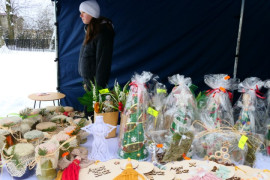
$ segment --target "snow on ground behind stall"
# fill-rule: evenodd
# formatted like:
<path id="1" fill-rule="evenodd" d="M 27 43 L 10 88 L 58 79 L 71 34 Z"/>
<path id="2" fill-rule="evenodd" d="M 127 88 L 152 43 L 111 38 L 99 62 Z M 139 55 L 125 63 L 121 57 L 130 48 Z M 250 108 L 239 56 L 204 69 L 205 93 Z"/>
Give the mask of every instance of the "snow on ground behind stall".
<path id="1" fill-rule="evenodd" d="M 27 107 L 33 108 L 34 101 L 29 99 L 28 95 L 32 93 L 49 92 L 56 92 L 57 81 L 56 70 L 56 63 L 54 62 L 55 56 L 55 52 L 48 52 L 26 51 L 14 51 L 8 50 L 5 46 L 0 49 L 0 112 L 0 117 L 4 117 L 11 113 L 17 113 L 21 110 Z M 49 106 L 53 105 L 53 102 L 50 101 L 46 102 L 42 102 L 41 107 Z M 38 102 L 36 106 L 37 109 Z"/>

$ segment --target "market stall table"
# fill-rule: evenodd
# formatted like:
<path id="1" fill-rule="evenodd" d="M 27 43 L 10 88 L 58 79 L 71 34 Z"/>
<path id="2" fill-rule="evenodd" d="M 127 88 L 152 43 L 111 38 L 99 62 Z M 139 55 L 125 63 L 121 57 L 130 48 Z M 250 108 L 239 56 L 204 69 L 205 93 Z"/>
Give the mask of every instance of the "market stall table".
<path id="1" fill-rule="evenodd" d="M 113 138 L 106 139 L 109 145 L 109 150 L 112 156 L 112 159 L 119 159 L 118 154 L 117 156 L 118 147 L 118 133 L 117 136 L 117 137 Z M 12 180 L 13 178 L 11 177 L 7 171 L 6 167 L 4 166 L 2 177 L 0 174 L 0 180 Z M 89 152 L 91 149 L 91 142 L 93 141 L 93 137 L 94 136 L 90 135 L 87 137 L 87 141 L 86 143 L 81 145 L 83 147 L 87 148 Z M 264 169 L 269 169 L 270 165 L 270 161 L 266 161 L 269 163 L 260 163 L 258 159 L 258 161 L 256 165 L 257 167 L 255 168 Z M 37 180 L 37 177 L 34 175 L 28 178 L 26 179 L 28 180 Z M 117 133 L 119 132 L 119 126 L 117 126 Z M 263 156 L 260 157 L 260 158 L 261 159 Z"/>

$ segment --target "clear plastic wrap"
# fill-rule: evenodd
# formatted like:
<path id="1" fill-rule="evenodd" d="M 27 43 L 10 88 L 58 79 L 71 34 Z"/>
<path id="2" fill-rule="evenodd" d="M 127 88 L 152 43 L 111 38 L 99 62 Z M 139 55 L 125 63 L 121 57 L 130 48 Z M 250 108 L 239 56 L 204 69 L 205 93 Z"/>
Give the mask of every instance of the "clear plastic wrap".
<path id="1" fill-rule="evenodd" d="M 168 78 L 170 83 L 175 85 L 168 97 L 167 97 L 165 105 L 166 106 L 164 115 L 165 119 L 164 129 L 168 130 L 169 134 L 164 141 L 164 145 L 162 149 L 164 151 L 164 155 L 160 161 L 163 162 L 168 162 L 175 161 L 183 159 L 184 155 L 187 154 L 191 146 L 194 136 L 193 132 L 190 131 L 189 128 L 192 123 L 195 119 L 197 114 L 197 106 L 194 95 L 191 92 L 189 87 L 192 85 L 191 78 L 186 78 L 181 75 L 177 74 Z"/>
<path id="2" fill-rule="evenodd" d="M 264 101 L 264 97 L 262 95 L 259 90 L 263 87 L 264 83 L 263 81 L 256 77 L 249 77 L 251 78 L 247 78 L 242 82 L 240 83 L 238 87 L 238 91 L 242 94 L 234 106 L 234 115 L 236 118 L 235 128 L 241 132 L 261 134 L 263 135 L 266 133 L 268 121 L 267 116 L 266 110 L 266 106 Z"/>
<path id="3" fill-rule="evenodd" d="M 120 158 L 126 159 L 129 158 L 139 160 L 143 160 L 148 158 L 148 152 L 145 145 L 145 137 L 144 132 L 145 132 L 144 128 L 145 122 L 147 119 L 147 111 L 149 100 L 149 96 L 148 92 L 146 88 L 146 83 L 152 78 L 152 73 L 143 71 L 141 75 L 136 74 L 132 77 L 130 85 L 130 89 L 123 114 L 127 119 L 123 129 L 122 134 L 119 138 L 119 149 L 118 153 Z"/>
<path id="4" fill-rule="evenodd" d="M 269 90 L 267 90 L 266 98 L 267 112 L 268 119 L 270 116 L 270 80 L 265 80 L 265 82 L 264 87 Z"/>
<path id="5" fill-rule="evenodd" d="M 169 129 L 165 127 L 164 111 L 166 96 L 167 98 L 167 89 L 165 85 L 161 83 L 158 82 L 157 79 L 153 79 L 154 83 L 149 87 L 152 89 L 149 89 L 150 93 L 150 101 L 149 106 L 147 111 L 148 115 L 148 118 L 145 125 L 145 135 L 147 139 L 147 148 L 149 152 L 150 154 L 151 152 L 152 161 L 155 165 L 161 168 L 159 162 L 164 154 L 163 148 L 163 144 L 166 140 L 166 136 L 168 135 L 169 131 Z"/>
<path id="6" fill-rule="evenodd" d="M 165 127 L 164 110 L 165 100 L 167 96 L 167 90 L 165 85 L 161 83 L 157 82 L 153 88 L 152 93 L 151 91 L 150 101 L 147 113 L 148 113 L 148 118 L 145 124 L 145 134 L 147 138 L 150 143 L 161 144 L 165 141 L 165 135 L 168 131 Z"/>
<path id="7" fill-rule="evenodd" d="M 263 87 L 264 83 L 263 81 L 256 77 L 251 77 L 246 79 L 238 85 L 238 91 L 242 94 L 234 106 L 234 115 L 236 118 L 235 129 L 242 133 L 245 133 L 248 138 L 247 144 L 249 144 L 248 151 L 245 162 L 245 165 L 248 165 L 252 167 L 256 158 L 256 153 L 261 147 L 263 143 L 265 135 L 267 132 L 267 126 L 268 122 L 265 103 L 262 94 L 259 90 Z"/>
<path id="8" fill-rule="evenodd" d="M 222 164 L 231 163 L 238 165 L 240 164 L 244 164 L 246 155 L 248 150 L 248 145 L 246 144 L 243 149 L 240 149 L 238 145 L 241 137 L 241 134 L 231 130 L 224 130 L 218 129 L 220 130 L 213 131 L 209 131 L 207 130 L 199 132 L 201 133 L 196 134 L 196 137 L 193 142 L 193 151 L 194 155 L 200 158 L 203 158 L 212 160 Z"/>
<path id="9" fill-rule="evenodd" d="M 230 92 L 228 91 L 231 91 L 237 88 L 238 83 L 238 79 L 231 79 L 229 78 L 231 77 L 226 74 L 208 74 L 210 75 L 205 75 L 204 80 L 207 85 L 213 89 L 207 91 L 207 97 L 206 104 L 201 110 L 201 121 L 209 128 L 219 128 L 223 126 L 227 126 L 229 122 L 232 126 L 234 124 L 233 113 L 233 109 L 231 104 L 230 97 L 232 96 Z"/>
<path id="10" fill-rule="evenodd" d="M 264 87 L 268 89 L 267 92 L 266 96 L 267 110 L 268 125 L 267 126 L 268 129 L 267 130 L 265 140 L 266 138 L 265 142 L 266 146 L 266 153 L 269 157 L 270 155 L 270 121 L 269 123 L 270 119 L 269 121 L 270 117 L 270 80 L 265 80 L 265 82 Z"/>

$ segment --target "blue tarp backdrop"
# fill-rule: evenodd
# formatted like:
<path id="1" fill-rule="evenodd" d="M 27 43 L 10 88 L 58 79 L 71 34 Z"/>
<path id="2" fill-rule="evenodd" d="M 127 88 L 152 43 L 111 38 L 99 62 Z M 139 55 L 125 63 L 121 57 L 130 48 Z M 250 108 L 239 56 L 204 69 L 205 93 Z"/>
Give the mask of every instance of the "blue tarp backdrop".
<path id="1" fill-rule="evenodd" d="M 167 78 L 178 73 L 192 78 L 193 84 L 198 85 L 201 91 L 207 89 L 203 78 L 205 74 L 218 73 L 224 73 L 233 76 L 233 71 L 241 5 L 241 0 L 97 0 L 101 8 L 101 15 L 110 18 L 113 22 L 115 29 L 115 35 L 113 59 L 109 84 L 110 88 L 116 79 L 122 85 L 126 83 L 132 76 L 136 72 L 149 71 L 159 76 L 162 83 L 169 85 Z M 78 73 L 77 66 L 80 47 L 84 37 L 83 25 L 79 16 L 79 12 L 78 7 L 82 0 L 58 0 L 57 6 L 58 8 L 57 18 L 59 31 L 58 30 L 59 46 L 59 91 L 66 94 L 66 98 L 60 102 L 64 105 L 72 106 L 78 110 L 83 109 L 77 98 L 83 95 L 82 80 Z M 259 77 L 263 80 L 270 78 L 270 53 L 270 0 L 246 0 L 243 21 L 242 33 L 237 77 L 243 80 L 248 77 L 253 76 Z"/>

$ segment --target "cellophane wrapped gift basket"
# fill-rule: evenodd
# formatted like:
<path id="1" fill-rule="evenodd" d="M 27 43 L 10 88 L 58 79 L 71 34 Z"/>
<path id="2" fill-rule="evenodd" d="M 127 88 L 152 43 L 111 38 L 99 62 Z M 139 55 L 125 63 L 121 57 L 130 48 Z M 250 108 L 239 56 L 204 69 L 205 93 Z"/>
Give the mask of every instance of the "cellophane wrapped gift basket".
<path id="1" fill-rule="evenodd" d="M 194 133 L 190 128 L 191 124 L 195 119 L 197 115 L 197 106 L 195 98 L 193 94 L 190 89 L 191 84 L 192 86 L 191 78 L 185 77 L 181 75 L 177 74 L 169 78 L 169 82 L 175 86 L 172 91 L 168 96 L 165 103 L 165 107 L 164 118 L 165 122 L 164 125 L 164 129 L 168 129 L 169 133 L 165 138 L 164 145 L 163 150 L 164 148 L 164 155 L 160 162 L 165 162 L 178 161 L 183 159 L 191 148 L 192 142 L 194 138 Z"/>
<path id="2" fill-rule="evenodd" d="M 234 106 L 235 120 L 236 120 L 235 127 L 240 133 L 245 133 L 248 139 L 247 142 L 248 146 L 248 150 L 245 162 L 245 165 L 249 165 L 249 166 L 253 167 L 256 156 L 256 152 L 261 149 L 265 147 L 261 147 L 264 142 L 265 135 L 267 132 L 267 125 L 269 124 L 269 120 L 267 114 L 265 102 L 264 98 L 259 90 L 263 87 L 264 83 L 263 81 L 256 77 L 251 77 L 246 79 L 238 85 L 238 90 L 241 94 L 240 98 L 237 101 Z"/>
<path id="3" fill-rule="evenodd" d="M 211 88 L 213 88 L 207 91 L 206 90 L 207 94 L 205 100 L 206 101 L 205 106 L 204 106 L 200 109 L 201 121 L 206 124 L 208 128 L 218 128 L 223 126 L 227 126 L 229 122 L 229 124 L 234 125 L 234 121 L 233 114 L 232 104 L 231 100 L 232 94 L 230 91 L 232 91 L 236 89 L 238 84 L 238 79 L 232 79 L 226 74 L 208 74 L 210 75 L 205 75 L 204 80 L 207 85 Z"/>
<path id="4" fill-rule="evenodd" d="M 267 99 L 267 109 L 268 123 L 267 127 L 268 127 L 266 135 L 266 141 L 265 139 L 266 148 L 266 152 L 269 157 L 270 155 L 270 124 L 269 120 L 270 116 L 270 80 L 266 80 L 264 86 L 264 87 L 268 89 L 267 92 L 266 101 Z"/>
<path id="5" fill-rule="evenodd" d="M 124 115 L 126 118 L 126 122 L 123 126 L 123 132 L 119 138 L 119 151 L 118 153 L 120 158 L 124 158 L 125 159 L 129 158 L 139 160 L 145 160 L 148 156 L 148 152 L 146 148 L 146 144 L 145 131 L 144 127 L 147 120 L 147 111 L 149 99 L 149 95 L 145 84 L 149 81 L 152 76 L 152 73 L 143 71 L 142 74 L 136 74 L 132 77 L 130 85 L 130 91 L 127 98 L 126 104 L 124 110 Z"/>
<path id="6" fill-rule="evenodd" d="M 196 157 L 209 159 L 221 163 L 229 163 L 244 164 L 245 158 L 247 151 L 247 144 L 242 149 L 238 147 L 238 143 L 241 137 L 241 133 L 234 129 L 233 126 L 234 125 L 233 110 L 230 98 L 231 94 L 232 93 L 228 92 L 233 90 L 237 87 L 238 83 L 238 79 L 230 79 L 229 75 L 223 74 L 211 74 L 205 76 L 205 83 L 213 89 L 207 91 L 207 94 L 205 99 L 206 103 L 200 110 L 200 120 L 193 123 L 193 127 L 196 133 L 196 137 L 193 142 L 194 150 L 194 156 Z"/>
<path id="7" fill-rule="evenodd" d="M 164 142 L 166 141 L 166 137 L 169 133 L 169 129 L 165 126 L 166 123 L 164 117 L 164 112 L 165 102 L 167 95 L 167 89 L 165 85 L 155 80 L 152 86 L 153 88 L 149 90 L 150 92 L 150 99 L 149 106 L 147 111 L 148 115 L 148 120 L 146 121 L 145 128 L 145 134 L 147 139 L 147 143 L 148 149 L 151 154 L 152 158 L 152 162 L 155 164 L 160 163 L 160 162 L 164 155 L 163 146 Z"/>

